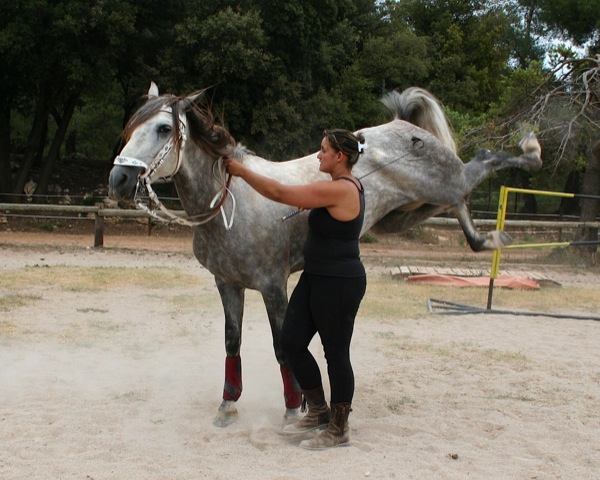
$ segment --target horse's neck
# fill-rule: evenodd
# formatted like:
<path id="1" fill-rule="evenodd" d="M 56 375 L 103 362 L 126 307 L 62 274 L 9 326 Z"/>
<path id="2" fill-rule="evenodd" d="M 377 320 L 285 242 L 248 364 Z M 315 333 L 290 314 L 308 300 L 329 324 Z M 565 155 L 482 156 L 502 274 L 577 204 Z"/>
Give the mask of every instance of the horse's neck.
<path id="1" fill-rule="evenodd" d="M 225 176 L 221 177 L 221 172 L 213 172 L 213 166 L 214 160 L 191 148 L 186 148 L 185 155 L 182 159 L 180 170 L 174 179 L 181 203 L 187 214 L 191 216 L 202 214 L 210 211 L 210 203 L 223 189 L 222 182 L 226 181 Z M 275 162 L 260 157 L 249 155 L 245 160 L 253 170 L 284 183 L 293 184 L 300 184 L 313 182 L 317 180 L 324 180 L 329 177 L 319 172 L 319 164 L 315 154 L 285 162 Z M 239 196 L 236 200 L 237 208 L 242 210 L 255 208 L 256 202 L 247 202 L 244 196 L 254 195 L 260 198 L 259 194 L 247 188 L 240 188 L 242 181 L 234 182 L 230 185 L 234 195 Z M 268 203 L 266 199 L 259 198 L 258 202 L 264 201 Z"/>
<path id="2" fill-rule="evenodd" d="M 207 212 L 210 208 L 210 204 L 214 197 L 222 188 L 218 180 L 213 172 L 213 166 L 214 160 L 206 156 L 200 156 L 186 155 L 182 160 L 179 172 L 174 176 L 174 180 L 178 195 L 183 208 L 188 215 L 195 215 Z M 215 173 L 219 176 L 218 172 Z"/>

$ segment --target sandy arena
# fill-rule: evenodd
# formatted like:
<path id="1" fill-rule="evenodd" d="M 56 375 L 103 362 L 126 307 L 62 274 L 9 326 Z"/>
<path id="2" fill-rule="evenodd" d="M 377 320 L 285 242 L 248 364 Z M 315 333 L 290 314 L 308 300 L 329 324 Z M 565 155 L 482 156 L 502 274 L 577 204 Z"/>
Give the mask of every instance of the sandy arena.
<path id="1" fill-rule="evenodd" d="M 69 247 L 57 241 L 58 236 L 21 237 L 9 232 L 0 232 L 0 268 L 3 276 L 29 268 L 60 272 L 64 266 L 111 267 L 158 272 L 150 287 L 111 285 L 92 290 L 38 284 L 25 293 L 32 300 L 0 312 L 0 478 L 5 480 L 60 479 L 100 480 L 189 479 L 305 480 L 310 479 L 594 479 L 600 477 L 600 321 L 502 315 L 429 316 L 415 320 L 384 321 L 358 314 L 352 350 L 356 379 L 356 392 L 350 422 L 352 446 L 318 453 L 297 448 L 300 438 L 279 435 L 284 407 L 281 381 L 264 308 L 257 292 L 247 292 L 242 352 L 245 390 L 238 404 L 239 421 L 224 429 L 212 425 L 222 395 L 224 366 L 224 327 L 219 297 L 210 274 L 193 259 L 186 238 L 168 249 L 147 237 L 110 239 L 102 251 L 87 247 L 92 238 L 71 237 Z M 378 274 L 376 255 L 364 257 L 373 275 Z M 0 296 L 14 294 L 6 284 Z M 398 298 L 398 311 L 402 312 L 402 298 Z"/>

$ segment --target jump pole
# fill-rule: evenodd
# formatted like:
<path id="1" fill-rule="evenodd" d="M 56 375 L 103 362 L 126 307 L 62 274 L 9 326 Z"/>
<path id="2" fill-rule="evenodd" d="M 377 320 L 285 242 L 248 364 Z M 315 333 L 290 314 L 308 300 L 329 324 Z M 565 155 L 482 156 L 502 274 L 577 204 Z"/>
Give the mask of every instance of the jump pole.
<path id="1" fill-rule="evenodd" d="M 547 316 L 557 318 L 570 318 L 600 321 L 600 317 L 590 316 L 563 315 L 547 313 L 521 312 L 506 310 L 496 310 L 492 309 L 492 304 L 494 284 L 494 280 L 498 277 L 500 260 L 500 249 L 493 251 L 492 265 L 490 271 L 490 275 L 488 293 L 487 308 L 476 307 L 435 299 L 428 299 L 428 307 L 430 312 L 434 312 L 434 302 L 440 308 L 444 309 L 446 314 L 491 313 L 499 313 L 515 315 L 542 316 Z M 531 194 L 537 194 L 549 196 L 572 198 L 579 198 L 600 199 L 600 196 L 535 190 L 516 188 L 501 186 L 499 195 L 498 212 L 496 225 L 496 229 L 500 231 L 504 230 L 508 199 L 509 192 Z M 572 242 L 557 242 L 510 245 L 503 247 L 504 249 L 513 248 L 556 247 L 591 245 L 595 245 L 600 244 L 600 241 L 574 241 Z M 582 222 L 580 226 L 585 227 L 587 222 Z"/>
<path id="2" fill-rule="evenodd" d="M 503 231 L 504 229 L 509 193 L 519 193 L 569 198 L 577 198 L 600 199 L 600 196 L 559 192 L 526 189 L 501 186 L 500 190 L 496 228 L 496 230 Z M 493 253 L 488 291 L 487 310 L 492 310 L 494 280 L 498 277 L 500 260 L 501 249 L 496 249 Z M 515 248 L 554 247 L 578 246 L 599 244 L 599 241 L 575 241 L 573 242 L 557 242 L 528 244 L 510 245 L 503 247 L 504 249 Z"/>

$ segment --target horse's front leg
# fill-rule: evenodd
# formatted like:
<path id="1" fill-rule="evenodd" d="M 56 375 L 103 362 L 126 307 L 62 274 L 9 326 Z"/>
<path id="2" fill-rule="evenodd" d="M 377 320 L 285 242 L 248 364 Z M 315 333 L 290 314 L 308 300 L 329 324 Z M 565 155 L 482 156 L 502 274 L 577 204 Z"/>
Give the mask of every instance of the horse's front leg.
<path id="1" fill-rule="evenodd" d="M 225 380 L 223 392 L 223 399 L 213 422 L 215 426 L 224 427 L 229 425 L 237 419 L 237 413 L 236 403 L 242 392 L 242 367 L 240 354 L 243 312 L 244 308 L 245 289 L 215 278 L 217 287 L 220 294 L 225 316 L 225 346 L 226 350 L 225 373 Z"/>
<path id="2" fill-rule="evenodd" d="M 274 351 L 277 360 L 280 366 L 280 370 L 283 382 L 284 393 L 284 397 L 286 409 L 284 416 L 285 420 L 295 420 L 300 414 L 300 409 L 302 401 L 302 395 L 298 384 L 287 362 L 283 351 L 281 347 L 281 332 L 284 318 L 288 303 L 287 292 L 287 281 L 283 280 L 269 286 L 262 294 L 269 320 L 272 334 Z"/>

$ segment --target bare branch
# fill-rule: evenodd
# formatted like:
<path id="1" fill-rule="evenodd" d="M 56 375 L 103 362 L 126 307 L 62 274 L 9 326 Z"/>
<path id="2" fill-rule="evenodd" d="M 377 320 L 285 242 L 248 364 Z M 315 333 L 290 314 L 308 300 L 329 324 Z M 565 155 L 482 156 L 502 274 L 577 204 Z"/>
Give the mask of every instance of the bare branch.
<path id="1" fill-rule="evenodd" d="M 557 166 L 565 158 L 568 151 L 580 151 L 581 135 L 600 135 L 600 55 L 580 59 L 566 58 L 557 64 L 547 77 L 545 82 L 537 88 L 529 96 L 531 106 L 527 107 L 527 101 L 521 103 L 522 108 L 502 125 L 508 131 L 521 124 L 533 124 L 538 130 L 539 137 L 555 138 L 558 144 L 557 153 L 554 161 Z"/>

